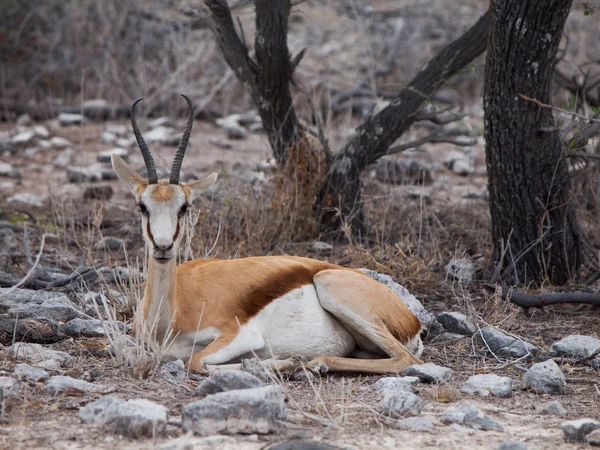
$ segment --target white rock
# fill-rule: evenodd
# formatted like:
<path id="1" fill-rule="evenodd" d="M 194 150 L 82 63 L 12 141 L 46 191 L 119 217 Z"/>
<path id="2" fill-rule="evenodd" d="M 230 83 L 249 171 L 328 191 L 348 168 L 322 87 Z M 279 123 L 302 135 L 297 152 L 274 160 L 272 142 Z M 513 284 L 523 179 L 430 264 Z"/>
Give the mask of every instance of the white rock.
<path id="1" fill-rule="evenodd" d="M 493 374 L 480 374 L 472 376 L 464 383 L 462 385 L 460 390 L 464 393 L 478 395 L 486 397 L 491 395 L 495 397 L 508 398 L 512 397 L 512 379 L 508 377 L 504 377 Z"/>
<path id="2" fill-rule="evenodd" d="M 32 122 L 32 118 L 31 117 L 28 113 L 24 113 L 24 114 L 19 115 L 16 121 L 16 125 L 25 127 L 29 126 Z"/>
<path id="3" fill-rule="evenodd" d="M 85 122 L 85 118 L 82 114 L 66 113 L 60 113 L 58 117 L 59 122 L 61 126 L 77 125 L 81 125 Z"/>
<path id="4" fill-rule="evenodd" d="M 563 422 L 561 425 L 565 439 L 569 442 L 585 442 L 586 437 L 594 431 L 600 429 L 600 422 L 587 418 Z"/>
<path id="5" fill-rule="evenodd" d="M 27 364 L 17 364 L 14 369 L 13 374 L 19 378 L 25 378 L 27 381 L 35 383 L 38 382 L 42 382 L 49 378 L 49 374 L 45 371 L 39 368 L 33 367 Z"/>
<path id="6" fill-rule="evenodd" d="M 41 197 L 31 193 L 27 192 L 20 192 L 15 194 L 7 199 L 7 202 L 10 203 L 22 205 L 26 206 L 43 207 L 44 205 L 45 199 Z"/>
<path id="7" fill-rule="evenodd" d="M 548 360 L 540 363 L 533 364 L 529 370 L 524 374 L 523 381 L 524 387 L 530 389 L 537 394 L 563 394 L 566 390 L 566 380 L 564 374 L 554 360 Z"/>
<path id="8" fill-rule="evenodd" d="M 586 435 L 586 442 L 591 445 L 594 446 L 600 446 L 600 430 L 598 429 L 597 429 Z"/>
<path id="9" fill-rule="evenodd" d="M 44 391 L 49 394 L 57 394 L 71 389 L 82 392 L 109 392 L 112 388 L 99 384 L 94 384 L 67 376 L 53 376 L 46 381 L 44 385 Z"/>
<path id="10" fill-rule="evenodd" d="M 425 383 L 435 383 L 440 384 L 449 382 L 452 377 L 453 373 L 451 369 L 437 365 L 430 362 L 429 363 L 413 365 L 408 367 L 403 374 L 406 376 L 415 376 Z"/>
<path id="11" fill-rule="evenodd" d="M 116 140 L 115 144 L 117 147 L 124 148 L 129 148 L 133 147 L 137 145 L 137 140 L 133 137 L 129 137 L 127 138 L 120 138 Z"/>
<path id="12" fill-rule="evenodd" d="M 475 337 L 477 341 L 483 346 L 484 350 L 491 350 L 495 355 L 505 357 L 523 357 L 528 354 L 535 355 L 539 350 L 537 347 L 523 340 L 508 335 L 495 327 L 490 326 L 481 330 L 481 333 L 477 333 Z"/>
<path id="13" fill-rule="evenodd" d="M 169 127 L 171 124 L 170 118 L 166 116 L 163 116 L 149 121 L 147 125 L 149 129 L 152 129 L 157 128 L 162 126 Z"/>
<path id="14" fill-rule="evenodd" d="M 50 143 L 53 148 L 57 149 L 61 149 L 69 147 L 73 146 L 72 145 L 70 141 L 62 137 L 57 136 L 53 136 L 50 140 Z"/>
<path id="15" fill-rule="evenodd" d="M 14 167 L 10 164 L 4 162 L 0 162 L 0 176 L 8 177 L 14 174 Z"/>
<path id="16" fill-rule="evenodd" d="M 83 167 L 71 166 L 66 168 L 67 179 L 69 183 L 96 182 L 102 180 L 102 174 L 95 166 Z"/>
<path id="17" fill-rule="evenodd" d="M 89 99 L 82 102 L 82 107 L 87 108 L 103 108 L 107 107 L 108 103 L 105 99 L 98 98 L 96 99 Z"/>
<path id="18" fill-rule="evenodd" d="M 551 345 L 548 353 L 552 356 L 561 356 L 575 358 L 590 358 L 595 352 L 600 351 L 600 340 L 591 336 L 581 335 L 570 335 Z"/>
<path id="19" fill-rule="evenodd" d="M 50 133 L 47 128 L 41 125 L 37 125 L 32 128 L 33 133 L 38 137 L 44 139 L 46 139 L 50 137 Z"/>
<path id="20" fill-rule="evenodd" d="M 562 405 L 559 401 L 552 401 L 547 404 L 544 407 L 541 412 L 542 415 L 548 415 L 565 416 L 569 413 L 568 412 Z"/>
<path id="21" fill-rule="evenodd" d="M 73 151 L 73 149 L 69 147 L 67 147 L 59 154 L 55 158 L 52 163 L 54 167 L 65 168 L 70 165 Z"/>
<path id="22" fill-rule="evenodd" d="M 101 142 L 106 143 L 114 143 L 117 139 L 117 135 L 113 133 L 107 131 L 103 131 L 105 132 L 102 132 L 100 138 Z"/>
<path id="23" fill-rule="evenodd" d="M 130 129 L 126 126 L 122 124 L 112 123 L 107 123 L 105 127 L 105 131 L 118 135 L 124 135 L 128 133 Z"/>
<path id="24" fill-rule="evenodd" d="M 333 250 L 333 246 L 330 244 L 325 242 L 319 241 L 313 241 L 311 245 L 311 250 L 319 254 L 329 254 Z"/>
<path id="25" fill-rule="evenodd" d="M 464 403 L 450 410 L 443 414 L 440 418 L 440 422 L 447 424 L 460 424 L 474 429 L 487 431 L 491 430 L 504 431 L 503 426 L 478 408 L 469 403 Z"/>
<path id="26" fill-rule="evenodd" d="M 504 441 L 498 446 L 497 450 L 527 450 L 527 446 L 524 443 L 515 441 Z"/>
<path id="27" fill-rule="evenodd" d="M 459 282 L 468 285 L 472 283 L 474 279 L 475 273 L 475 266 L 473 262 L 470 258 L 454 258 L 449 261 L 446 267 L 446 276 Z"/>
<path id="28" fill-rule="evenodd" d="M 37 142 L 37 146 L 43 149 L 48 149 L 52 148 L 52 143 L 48 140 L 42 139 Z"/>
<path id="29" fill-rule="evenodd" d="M 476 328 L 473 322 L 463 314 L 458 312 L 442 312 L 436 316 L 437 321 L 441 323 L 446 331 L 466 336 L 471 336 L 476 333 Z"/>
<path id="30" fill-rule="evenodd" d="M 111 149 L 99 152 L 97 155 L 97 161 L 103 163 L 111 163 L 111 157 L 113 154 L 118 156 L 127 161 L 129 160 L 128 150 L 118 147 L 116 147 Z"/>
<path id="31" fill-rule="evenodd" d="M 168 419 L 168 410 L 163 406 L 145 399 L 130 400 L 119 406 L 114 419 L 114 425 L 116 433 L 131 438 L 152 437 L 164 434 Z"/>
<path id="32" fill-rule="evenodd" d="M 161 126 L 153 129 L 146 133 L 145 132 L 144 138 L 147 143 L 157 143 L 165 145 L 169 145 L 175 138 L 178 142 L 179 137 L 175 136 L 175 130 L 169 127 Z"/>
<path id="33" fill-rule="evenodd" d="M 182 412 L 182 427 L 184 431 L 192 431 L 201 435 L 245 433 L 243 434 L 256 433 L 264 434 L 279 430 L 287 416 L 284 398 L 283 389 L 279 386 L 267 386 L 258 388 L 228 391 L 210 395 L 203 399 L 184 406 Z"/>
<path id="34" fill-rule="evenodd" d="M 74 359 L 72 356 L 65 352 L 52 350 L 39 344 L 20 342 L 22 343 L 15 343 L 11 348 L 11 354 L 18 358 L 23 358 L 34 364 L 38 367 L 40 367 L 38 363 L 47 360 L 53 360 L 62 365 L 68 365 L 73 363 Z"/>
<path id="35" fill-rule="evenodd" d="M 48 359 L 35 363 L 35 367 L 40 368 L 46 370 L 50 370 L 55 371 L 60 370 L 61 365 L 60 364 L 57 360 L 53 359 Z"/>
<path id="36" fill-rule="evenodd" d="M 210 378 L 206 379 L 203 383 L 199 384 L 195 391 L 196 395 L 204 396 L 221 392 L 235 390 L 256 388 L 264 386 L 263 382 L 258 377 L 246 372 L 238 370 L 219 370 L 212 373 Z"/>
<path id="37" fill-rule="evenodd" d="M 425 416 L 421 417 L 409 417 L 398 421 L 394 423 L 394 426 L 400 429 L 405 430 L 409 430 L 423 432 L 433 432 L 442 427 L 443 425 L 437 418 L 430 416 Z"/>
<path id="38" fill-rule="evenodd" d="M 30 130 L 26 130 L 19 133 L 15 135 L 11 138 L 11 143 L 15 145 L 24 145 L 28 144 L 32 142 L 35 136 L 34 132 Z"/>
<path id="39" fill-rule="evenodd" d="M 411 383 L 406 381 L 403 377 L 386 377 L 377 381 L 373 386 L 373 388 L 378 394 L 383 396 L 390 395 L 400 392 L 409 392 L 413 393 L 414 391 L 413 387 Z"/>
<path id="40" fill-rule="evenodd" d="M 410 417 L 419 415 L 423 409 L 424 403 L 418 396 L 410 392 L 404 392 L 400 391 L 396 393 L 387 395 L 379 402 L 379 409 L 382 414 L 392 417 Z"/>
<path id="41" fill-rule="evenodd" d="M 14 378 L 4 376 L 0 376 L 0 389 L 3 389 L 5 396 L 13 398 L 19 398 L 20 388 L 19 381 Z"/>

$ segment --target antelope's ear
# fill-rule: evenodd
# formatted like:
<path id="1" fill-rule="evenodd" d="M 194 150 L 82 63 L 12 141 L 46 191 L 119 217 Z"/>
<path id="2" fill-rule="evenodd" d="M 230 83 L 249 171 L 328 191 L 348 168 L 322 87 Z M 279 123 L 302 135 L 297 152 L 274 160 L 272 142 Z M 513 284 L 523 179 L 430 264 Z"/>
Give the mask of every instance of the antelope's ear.
<path id="1" fill-rule="evenodd" d="M 139 187 L 143 185 L 148 185 L 147 181 L 143 179 L 140 175 L 136 173 L 134 169 L 130 166 L 120 157 L 114 154 L 110 156 L 113 168 L 113 169 L 119 178 L 123 181 L 128 184 L 135 197 Z"/>
<path id="2" fill-rule="evenodd" d="M 216 182 L 217 178 L 217 173 L 213 173 L 205 178 L 200 180 L 189 182 L 183 186 L 191 190 L 193 196 L 200 194 L 206 190 Z"/>

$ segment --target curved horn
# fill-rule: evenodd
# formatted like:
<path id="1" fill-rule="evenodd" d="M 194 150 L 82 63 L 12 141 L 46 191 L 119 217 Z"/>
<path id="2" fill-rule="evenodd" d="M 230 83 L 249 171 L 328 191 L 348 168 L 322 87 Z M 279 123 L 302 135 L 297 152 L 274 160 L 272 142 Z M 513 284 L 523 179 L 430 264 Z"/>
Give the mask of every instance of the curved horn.
<path id="1" fill-rule="evenodd" d="M 170 176 L 170 184 L 179 184 L 180 171 L 192 128 L 194 116 L 193 106 L 190 99 L 186 95 L 181 94 L 188 104 L 188 118 L 183 135 L 180 141 L 173 163 Z"/>
<path id="2" fill-rule="evenodd" d="M 139 129 L 135 116 L 135 108 L 138 103 L 144 99 L 141 98 L 133 103 L 131 110 L 131 121 L 133 130 L 139 147 L 142 153 L 143 157 L 147 170 L 149 184 L 158 184 L 158 179 L 157 174 L 154 162 L 152 156 L 148 147 Z"/>

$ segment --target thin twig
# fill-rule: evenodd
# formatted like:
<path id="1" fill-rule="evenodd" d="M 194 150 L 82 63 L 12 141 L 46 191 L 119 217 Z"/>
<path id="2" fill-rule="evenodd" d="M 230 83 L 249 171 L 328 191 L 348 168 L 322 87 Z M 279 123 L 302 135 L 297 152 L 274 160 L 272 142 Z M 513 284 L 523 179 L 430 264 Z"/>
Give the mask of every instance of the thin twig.
<path id="1" fill-rule="evenodd" d="M 591 122 L 596 122 L 600 123 L 600 119 L 591 118 L 582 114 L 575 112 L 566 110 L 552 105 L 546 104 L 536 99 L 527 96 L 523 94 L 518 95 L 526 101 L 534 103 L 541 107 L 550 109 L 569 115 L 587 120 Z"/>

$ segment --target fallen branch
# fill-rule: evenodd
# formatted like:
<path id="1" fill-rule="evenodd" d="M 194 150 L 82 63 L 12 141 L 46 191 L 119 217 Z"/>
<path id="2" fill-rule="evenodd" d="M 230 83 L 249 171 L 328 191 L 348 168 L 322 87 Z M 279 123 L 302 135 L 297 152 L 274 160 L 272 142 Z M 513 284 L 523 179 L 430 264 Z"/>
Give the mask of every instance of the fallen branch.
<path id="1" fill-rule="evenodd" d="M 533 308 L 541 308 L 547 306 L 564 303 L 567 304 L 585 304 L 600 305 L 600 293 L 576 292 L 547 293 L 531 294 L 520 293 L 506 286 L 502 286 L 501 298 L 505 300 L 509 300 L 513 303 L 526 309 Z M 483 287 L 490 292 L 496 292 L 496 287 L 488 284 Z"/>
<path id="2" fill-rule="evenodd" d="M 426 143 L 449 143 L 458 146 L 471 146 L 476 144 L 477 142 L 476 138 L 466 135 L 462 135 L 454 136 L 449 134 L 435 133 L 410 142 L 389 148 L 387 154 L 391 155 L 399 153 L 408 149 L 417 147 Z"/>

